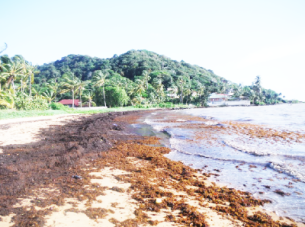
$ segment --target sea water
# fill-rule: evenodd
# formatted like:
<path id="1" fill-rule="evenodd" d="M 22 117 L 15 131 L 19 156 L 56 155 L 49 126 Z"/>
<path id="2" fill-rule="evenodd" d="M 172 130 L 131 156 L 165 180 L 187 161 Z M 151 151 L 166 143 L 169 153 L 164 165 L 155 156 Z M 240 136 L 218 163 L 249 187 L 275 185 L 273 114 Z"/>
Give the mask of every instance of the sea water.
<path id="1" fill-rule="evenodd" d="M 222 133 L 222 127 L 229 127 L 227 122 L 245 123 L 283 132 L 295 132 L 301 135 L 305 134 L 305 104 L 284 105 L 249 107 L 200 108 L 198 109 L 178 110 L 163 112 L 154 112 L 144 120 L 159 132 L 165 132 L 170 135 L 169 146 L 173 151 L 166 156 L 173 160 L 180 161 L 196 169 L 201 169 L 205 172 L 213 173 L 211 180 L 241 190 L 251 192 L 256 198 L 269 199 L 272 203 L 263 205 L 266 210 L 273 211 L 278 215 L 290 217 L 298 221 L 305 222 L 305 141 L 292 141 L 288 143 L 271 139 L 253 138 L 242 134 Z M 203 123 L 208 127 L 195 127 L 201 124 L 200 118 L 208 119 Z M 286 195 L 280 195 L 274 191 L 281 190 Z M 187 116 L 198 117 L 194 119 L 188 120 Z"/>

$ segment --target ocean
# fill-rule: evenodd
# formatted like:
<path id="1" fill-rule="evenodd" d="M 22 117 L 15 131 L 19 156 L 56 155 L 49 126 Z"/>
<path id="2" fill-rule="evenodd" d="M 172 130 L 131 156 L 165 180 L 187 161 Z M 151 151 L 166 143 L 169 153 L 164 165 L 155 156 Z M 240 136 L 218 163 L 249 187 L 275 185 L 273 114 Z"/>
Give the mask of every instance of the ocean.
<path id="1" fill-rule="evenodd" d="M 257 198 L 271 200 L 272 203 L 263 205 L 266 210 L 273 211 L 278 215 L 292 218 L 298 221 L 305 222 L 305 104 L 285 104 L 281 105 L 252 107 L 231 107 L 205 108 L 164 111 L 156 111 L 146 117 L 145 122 L 153 127 L 157 135 L 164 134 L 167 139 L 166 145 L 173 151 L 166 156 L 171 159 L 178 161 L 212 175 L 209 179 L 219 184 L 250 192 Z"/>

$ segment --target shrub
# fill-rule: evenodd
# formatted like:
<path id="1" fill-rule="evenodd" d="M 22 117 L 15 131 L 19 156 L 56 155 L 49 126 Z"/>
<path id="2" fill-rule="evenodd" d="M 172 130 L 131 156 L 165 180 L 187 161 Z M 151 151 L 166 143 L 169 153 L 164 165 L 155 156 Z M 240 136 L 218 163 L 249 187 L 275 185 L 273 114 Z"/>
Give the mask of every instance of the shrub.
<path id="1" fill-rule="evenodd" d="M 69 109 L 69 108 L 60 103 L 56 103 L 53 102 L 50 104 L 50 108 L 53 110 L 65 110 Z"/>
<path id="2" fill-rule="evenodd" d="M 116 107 L 120 106 L 121 107 L 126 106 L 129 100 L 129 97 L 126 92 L 124 88 L 116 87 L 106 87 L 105 89 L 105 93 L 107 104 L 107 106 Z"/>
<path id="3" fill-rule="evenodd" d="M 174 104 L 169 102 L 165 102 L 167 103 L 161 103 L 160 102 L 159 107 L 164 108 L 170 108 L 174 107 Z"/>
<path id="4" fill-rule="evenodd" d="M 32 97 L 25 95 L 18 95 L 20 96 L 16 97 L 15 102 L 16 109 L 21 110 L 47 110 L 49 107 L 47 100 L 42 97 L 43 96 Z"/>

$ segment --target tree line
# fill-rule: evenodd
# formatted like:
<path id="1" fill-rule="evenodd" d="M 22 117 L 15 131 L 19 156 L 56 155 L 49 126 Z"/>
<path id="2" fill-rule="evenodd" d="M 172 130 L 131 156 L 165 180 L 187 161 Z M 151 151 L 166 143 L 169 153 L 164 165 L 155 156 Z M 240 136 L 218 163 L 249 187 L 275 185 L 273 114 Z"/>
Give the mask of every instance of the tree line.
<path id="1" fill-rule="evenodd" d="M 63 99 L 80 99 L 81 106 L 106 106 L 111 107 L 131 105 L 136 106 L 155 106 L 167 104 L 193 104 L 199 106 L 206 106 L 208 98 L 211 93 L 234 93 L 233 97 L 250 99 L 252 103 L 257 105 L 268 104 L 273 104 L 284 101 L 278 93 L 261 87 L 261 80 L 258 76 L 250 87 L 238 85 L 214 74 L 214 72 L 195 65 L 188 64 L 183 61 L 179 62 L 147 50 L 132 50 L 119 56 L 115 55 L 111 58 L 106 59 L 94 58 L 82 55 L 69 55 L 57 61 L 39 66 L 34 66 L 19 55 L 10 58 L 4 54 L 0 58 L 0 108 L 33 109 L 47 109 L 50 103 L 59 101 Z"/>

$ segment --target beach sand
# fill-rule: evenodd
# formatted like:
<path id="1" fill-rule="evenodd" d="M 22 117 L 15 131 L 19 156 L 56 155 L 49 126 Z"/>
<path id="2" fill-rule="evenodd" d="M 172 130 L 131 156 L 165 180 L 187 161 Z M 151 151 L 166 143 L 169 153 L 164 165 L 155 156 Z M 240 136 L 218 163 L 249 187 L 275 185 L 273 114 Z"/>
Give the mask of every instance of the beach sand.
<path id="1" fill-rule="evenodd" d="M 163 154 L 169 153 L 169 149 L 158 145 L 158 139 L 152 137 L 146 138 L 135 135 L 127 128 L 128 123 L 134 123 L 145 113 L 137 112 L 129 113 L 110 113 L 91 116 L 73 115 L 30 118 L 7 120 L 0 120 L 0 152 L 0 180 L 1 184 L 0 193 L 0 226 L 53 226 L 147 226 L 152 225 L 160 227 L 169 226 L 260 226 L 265 222 L 265 226 L 285 226 L 280 223 L 287 223 L 287 226 L 305 226 L 301 223 L 296 223 L 292 220 L 277 217 L 274 213 L 267 213 L 261 207 L 256 205 L 265 202 L 252 198 L 249 194 L 218 185 L 208 180 L 208 175 L 177 162 L 166 159 Z M 240 200 L 248 202 L 247 206 L 240 206 Z"/>

